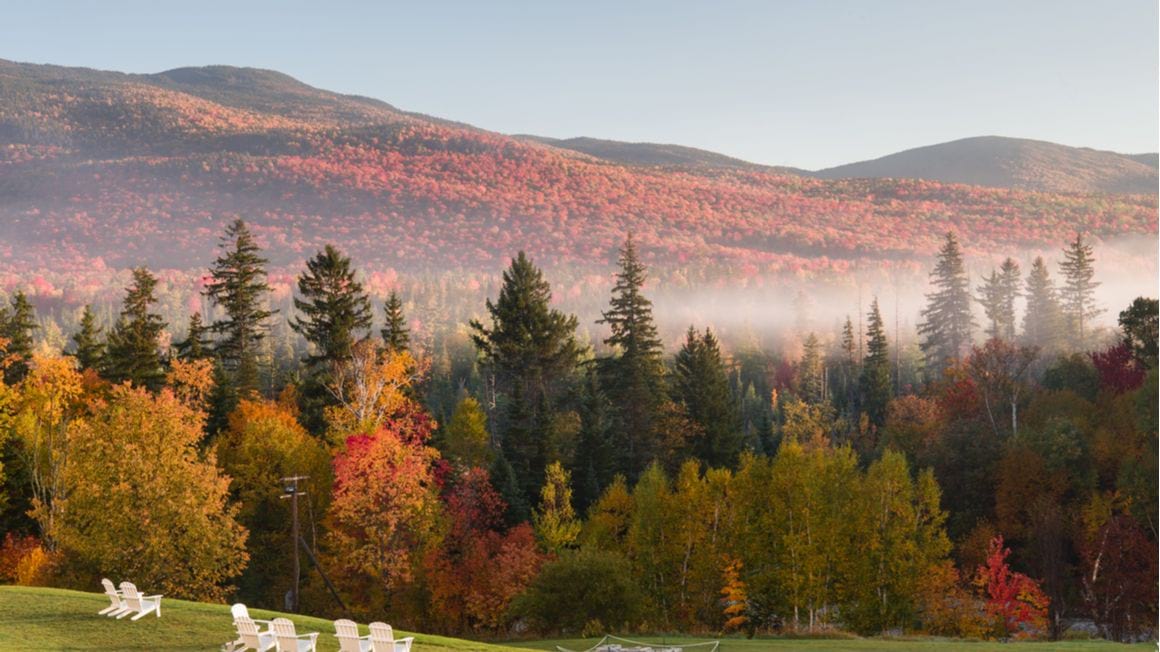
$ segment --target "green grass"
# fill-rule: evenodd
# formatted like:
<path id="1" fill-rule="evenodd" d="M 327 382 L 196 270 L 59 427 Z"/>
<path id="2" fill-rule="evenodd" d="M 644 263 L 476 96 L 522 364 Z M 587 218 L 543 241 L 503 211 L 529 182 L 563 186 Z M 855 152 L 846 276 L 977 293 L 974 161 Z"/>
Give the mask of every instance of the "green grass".
<path id="1" fill-rule="evenodd" d="M 97 615 L 109 602 L 103 594 L 44 588 L 0 586 L 0 649 L 6 652 L 22 650 L 116 650 L 120 651 L 219 650 L 222 644 L 236 638 L 228 606 L 169 599 L 162 599 L 160 620 L 151 614 L 136 622 Z M 267 619 L 286 615 L 294 621 L 299 633 L 320 632 L 318 647 L 320 652 L 338 651 L 332 621 L 312 617 L 282 614 L 260 610 L 250 610 L 253 617 Z M 511 652 L 513 648 L 456 639 L 395 631 L 397 636 L 415 635 L 415 651 L 469 650 L 484 652 Z"/>
<path id="2" fill-rule="evenodd" d="M 1104 641 L 1034 642 L 1009 643 L 955 640 L 926 637 L 909 637 L 904 639 L 858 638 L 842 639 L 796 638 L 721 638 L 720 652 L 753 652 L 803 650 L 845 652 L 886 651 L 918 652 L 930 650 L 961 652 L 1079 652 L 1146 650 L 1155 650 L 1155 644 L 1127 645 Z M 571 650 L 584 650 L 598 643 L 598 638 L 548 640 L 507 643 L 512 646 L 535 650 L 556 650 L 556 644 Z M 673 643 L 705 641 L 711 638 L 662 637 L 652 636 L 628 636 L 633 640 L 651 643 Z"/>

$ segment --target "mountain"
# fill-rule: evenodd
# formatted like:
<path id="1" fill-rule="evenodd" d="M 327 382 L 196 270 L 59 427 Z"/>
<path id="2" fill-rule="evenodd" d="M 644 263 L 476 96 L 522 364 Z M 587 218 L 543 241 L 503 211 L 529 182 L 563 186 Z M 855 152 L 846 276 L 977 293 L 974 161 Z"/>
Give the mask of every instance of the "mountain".
<path id="1" fill-rule="evenodd" d="M 651 166 L 686 166 L 765 170 L 786 174 L 809 174 L 805 171 L 795 168 L 760 165 L 706 150 L 678 145 L 637 142 L 629 142 L 582 137 L 559 139 L 521 134 L 513 137 L 582 153 L 603 160 L 626 165 Z"/>
<path id="2" fill-rule="evenodd" d="M 988 255 L 1021 247 L 1055 250 L 1079 229 L 1096 239 L 1157 232 L 1156 194 L 1114 195 L 1081 192 L 1039 193 L 907 179 L 817 179 L 672 146 L 537 141 L 517 138 L 399 109 L 382 101 L 319 90 L 278 72 L 223 66 L 179 69 L 144 75 L 0 61 L 0 291 L 22 286 L 84 299 L 96 283 L 116 282 L 112 271 L 142 264 L 161 270 L 201 270 L 214 258 L 218 235 L 229 221 L 240 216 L 252 224 L 283 288 L 304 259 L 328 242 L 342 247 L 373 278 L 385 283 L 396 274 L 494 275 L 520 249 L 569 277 L 603 283 L 626 233 L 634 232 L 658 282 L 757 286 L 776 276 L 848 278 L 851 268 L 922 271 L 945 231 L 957 231 L 969 251 Z"/>
<path id="3" fill-rule="evenodd" d="M 1159 182 L 1155 154 L 1127 155 L 1025 139 L 986 136 L 965 139 L 907 150 L 872 160 L 849 164 L 818 171 L 817 176 L 828 179 L 855 178 L 919 178 L 944 182 L 1051 192 L 1087 192 L 1156 194 Z"/>

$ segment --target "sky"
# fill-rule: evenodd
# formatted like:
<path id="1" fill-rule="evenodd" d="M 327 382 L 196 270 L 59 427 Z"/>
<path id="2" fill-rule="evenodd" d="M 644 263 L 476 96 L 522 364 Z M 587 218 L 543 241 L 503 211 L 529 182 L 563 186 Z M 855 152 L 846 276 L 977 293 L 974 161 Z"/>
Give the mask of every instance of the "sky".
<path id="1" fill-rule="evenodd" d="M 499 132 L 673 143 L 703 148 L 760 163 L 816 169 L 880 156 L 904 149 L 978 135 L 1023 137 L 1130 153 L 1158 151 L 1160 136 L 1160 19 L 1156 0 L 1092 0 L 732 1 L 439 2 L 236 0 L 229 2 L 0 0 L 0 59 L 145 73 L 192 65 L 224 64 L 274 69 L 321 88 L 377 98 L 404 109 L 464 122 Z"/>

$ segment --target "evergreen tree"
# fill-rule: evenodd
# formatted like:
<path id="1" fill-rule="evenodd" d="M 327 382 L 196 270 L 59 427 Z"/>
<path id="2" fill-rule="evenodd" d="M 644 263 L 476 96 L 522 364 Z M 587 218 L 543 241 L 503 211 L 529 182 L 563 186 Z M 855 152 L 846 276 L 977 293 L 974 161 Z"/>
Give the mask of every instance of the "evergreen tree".
<path id="1" fill-rule="evenodd" d="M 531 517 L 531 504 L 528 500 L 514 469 L 507 459 L 506 455 L 500 450 L 496 454 L 489 470 L 489 476 L 492 486 L 498 491 L 506 506 L 504 519 L 506 527 L 511 527 L 528 521 Z"/>
<path id="2" fill-rule="evenodd" d="M 175 343 L 178 358 L 182 360 L 194 360 L 209 357 L 209 344 L 207 340 L 208 329 L 203 323 L 200 312 L 194 312 L 190 317 L 187 338 L 180 342 Z"/>
<path id="3" fill-rule="evenodd" d="M 824 364 L 821 353 L 821 346 L 815 334 L 811 332 L 806 339 L 804 346 L 804 351 L 798 374 L 799 382 L 799 390 L 801 398 L 808 403 L 821 403 L 824 398 Z"/>
<path id="4" fill-rule="evenodd" d="M 268 318 L 277 312 L 266 309 L 269 289 L 265 267 L 267 260 L 260 255 L 260 248 L 243 220 L 239 219 L 228 226 L 219 245 L 221 252 L 210 271 L 211 279 L 203 294 L 224 310 L 224 318 L 214 322 L 208 329 L 219 337 L 213 348 L 236 392 L 241 396 L 257 391 L 259 384 L 258 358 L 261 344 L 269 329 Z"/>
<path id="5" fill-rule="evenodd" d="M 499 443 L 507 462 L 514 471 L 526 506 L 534 502 L 542 482 L 546 462 L 548 430 L 568 383 L 575 372 L 581 350 L 575 338 L 577 319 L 550 308 L 551 290 L 540 271 L 522 250 L 503 274 L 503 282 L 498 299 L 486 303 L 492 326 L 486 327 L 477 320 L 471 320 L 472 339 L 487 370 L 492 374 L 496 390 L 503 398 L 506 408 L 495 421 Z"/>
<path id="6" fill-rule="evenodd" d="M 1120 312 L 1118 320 L 1125 341 L 1132 350 L 1135 358 L 1147 368 L 1157 367 L 1157 362 L 1160 332 L 1160 303 L 1156 299 L 1137 297 L 1126 310 Z"/>
<path id="7" fill-rule="evenodd" d="M 585 375 L 580 408 L 580 429 L 575 456 L 572 466 L 575 483 L 575 498 L 577 509 L 582 513 L 586 512 L 589 506 L 595 503 L 612 480 L 615 470 L 615 450 L 611 439 L 612 409 L 600 383 L 599 376 L 595 368 L 590 365 Z"/>
<path id="8" fill-rule="evenodd" d="M 971 331 L 974 324 L 971 314 L 971 297 L 968 279 L 959 245 L 953 233 L 948 233 L 938 255 L 936 265 L 931 275 L 931 282 L 935 287 L 935 291 L 927 295 L 928 303 L 922 314 L 923 322 L 917 330 L 922 339 L 921 347 L 929 367 L 940 371 L 949 359 L 960 357 L 971 344 Z"/>
<path id="9" fill-rule="evenodd" d="M 1077 234 L 1075 240 L 1063 251 L 1064 259 L 1060 264 L 1060 269 L 1064 279 L 1064 285 L 1060 292 L 1060 301 L 1063 314 L 1070 332 L 1070 337 L 1077 347 L 1083 347 L 1090 332 L 1090 321 L 1105 311 L 1096 306 L 1094 292 L 1102 284 L 1094 281 L 1093 251 L 1092 246 L 1083 242 L 1082 234 Z"/>
<path id="10" fill-rule="evenodd" d="M 91 305 L 86 305 L 80 321 L 80 330 L 72 337 L 75 344 L 75 355 L 80 370 L 92 369 L 98 371 L 102 368 L 104 359 L 104 343 L 101 337 L 102 329 L 96 325 L 96 320 Z"/>
<path id="11" fill-rule="evenodd" d="M 33 331 L 39 328 L 33 307 L 23 292 L 19 291 L 11 299 L 10 308 L 0 308 L 0 336 L 7 340 L 6 355 L 11 359 L 4 371 L 3 379 L 6 384 L 15 385 L 28 374 L 28 363 L 31 358 L 33 346 Z"/>
<path id="12" fill-rule="evenodd" d="M 392 291 L 389 296 L 384 306 L 385 324 L 381 332 L 385 347 L 390 351 L 397 352 L 407 351 L 409 344 L 409 331 L 404 317 L 402 303 L 396 292 Z"/>
<path id="13" fill-rule="evenodd" d="M 297 283 L 299 297 L 294 298 L 294 306 L 302 314 L 292 320 L 291 325 L 294 331 L 302 335 L 315 349 L 304 359 L 308 364 L 333 363 L 349 359 L 355 342 L 364 338 L 358 334 L 370 328 L 372 321 L 370 301 L 361 284 L 355 278 L 350 259 L 329 243 L 307 262 L 307 269 L 299 277 Z"/>
<path id="14" fill-rule="evenodd" d="M 872 423 L 880 427 L 884 424 L 888 404 L 892 396 L 892 389 L 888 343 L 883 321 L 880 312 L 877 299 L 875 296 L 868 317 L 867 340 L 867 354 L 863 364 L 861 379 L 861 408 L 868 416 Z"/>
<path id="15" fill-rule="evenodd" d="M 596 323 L 609 325 L 612 334 L 603 342 L 614 349 L 614 356 L 601 361 L 603 385 L 612 404 L 615 417 L 612 435 L 622 454 L 620 469 L 630 480 L 635 479 L 651 459 L 656 437 L 655 429 L 659 411 L 664 398 L 664 373 L 662 345 L 652 315 L 652 304 L 642 293 L 647 271 L 639 259 L 631 233 L 626 239 L 618 258 L 619 269 L 609 308 Z"/>
<path id="16" fill-rule="evenodd" d="M 144 267 L 138 267 L 132 271 L 133 283 L 127 290 L 118 322 L 109 334 L 106 349 L 106 377 L 116 383 L 127 381 L 136 386 L 145 387 L 154 391 L 160 388 L 164 382 L 165 372 L 159 347 L 159 338 L 166 325 L 160 316 L 150 311 L 157 299 L 154 295 L 157 279 Z"/>
<path id="17" fill-rule="evenodd" d="M 1023 321 L 1023 339 L 1027 345 L 1039 346 L 1043 350 L 1050 352 L 1059 351 L 1062 334 L 1062 317 L 1055 287 L 1043 258 L 1037 256 L 1026 281 L 1026 308 Z"/>
<path id="18" fill-rule="evenodd" d="M 1012 258 L 1007 258 L 999 271 L 992 270 L 990 276 L 984 278 L 984 284 L 978 288 L 980 295 L 977 300 L 983 307 L 987 318 L 990 323 L 985 332 L 989 338 L 996 338 L 1014 342 L 1015 332 L 1015 301 L 1020 295 L 1020 270 L 1018 265 Z"/>
<path id="19" fill-rule="evenodd" d="M 833 397 L 836 406 L 850 416 L 856 414 L 858 395 L 858 381 L 860 372 L 857 352 L 859 348 L 855 331 L 851 318 L 847 316 L 841 332 L 840 347 L 837 353 L 838 359 L 838 372 L 835 376 Z"/>
<path id="20" fill-rule="evenodd" d="M 736 464 L 741 446 L 741 439 L 727 375 L 717 339 L 708 328 L 701 336 L 690 326 L 684 345 L 676 356 L 675 373 L 675 400 L 683 405 L 688 416 L 704 433 L 690 444 L 695 457 L 711 467 L 732 466 Z"/>

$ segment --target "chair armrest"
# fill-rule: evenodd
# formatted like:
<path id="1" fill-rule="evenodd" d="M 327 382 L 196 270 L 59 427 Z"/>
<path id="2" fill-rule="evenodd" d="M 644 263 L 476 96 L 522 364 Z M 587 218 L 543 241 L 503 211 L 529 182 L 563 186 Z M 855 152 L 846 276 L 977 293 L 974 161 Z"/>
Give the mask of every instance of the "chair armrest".
<path id="1" fill-rule="evenodd" d="M 148 599 L 150 600 L 155 599 L 159 599 L 163 597 L 163 594 L 160 594 L 156 595 L 149 595 L 147 596 L 143 595 L 139 597 L 142 599 Z"/>
<path id="2" fill-rule="evenodd" d="M 301 639 L 304 638 L 308 638 L 312 640 L 316 639 L 320 634 L 316 632 L 312 633 L 298 635 L 295 637 Z"/>

